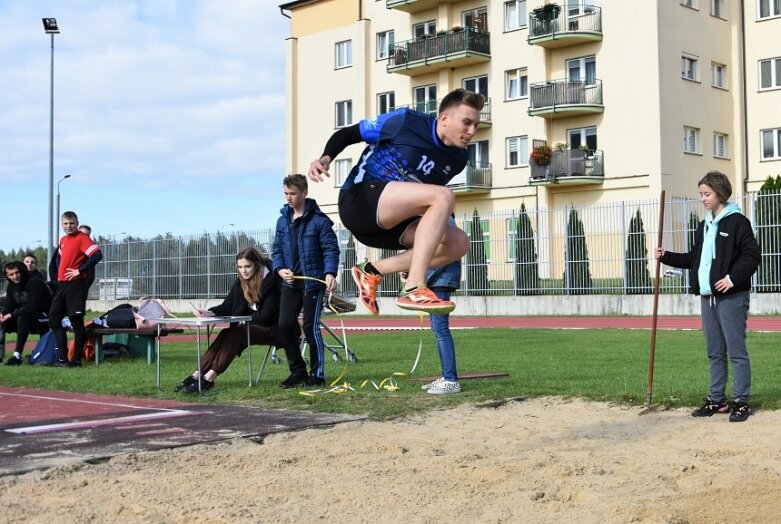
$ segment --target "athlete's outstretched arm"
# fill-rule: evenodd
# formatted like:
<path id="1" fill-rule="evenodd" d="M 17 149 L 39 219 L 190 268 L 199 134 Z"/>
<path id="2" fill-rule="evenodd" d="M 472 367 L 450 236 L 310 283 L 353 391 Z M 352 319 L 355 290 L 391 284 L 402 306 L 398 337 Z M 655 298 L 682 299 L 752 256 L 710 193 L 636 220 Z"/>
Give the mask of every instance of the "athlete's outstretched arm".
<path id="1" fill-rule="evenodd" d="M 329 139 L 321 156 L 311 162 L 308 175 L 310 179 L 318 182 L 324 180 L 323 175 L 330 176 L 328 170 L 333 159 L 348 146 L 362 141 L 359 125 L 356 124 L 337 130 Z"/>

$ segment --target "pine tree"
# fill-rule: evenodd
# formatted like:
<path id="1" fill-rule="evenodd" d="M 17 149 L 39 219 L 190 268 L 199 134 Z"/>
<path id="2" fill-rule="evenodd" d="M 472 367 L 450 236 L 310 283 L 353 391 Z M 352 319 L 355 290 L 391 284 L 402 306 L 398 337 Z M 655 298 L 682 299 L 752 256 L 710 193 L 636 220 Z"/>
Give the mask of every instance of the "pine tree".
<path id="1" fill-rule="evenodd" d="M 488 281 L 487 263 L 481 222 L 480 217 L 475 208 L 470 226 L 470 248 L 466 256 L 466 263 L 467 275 L 466 286 L 470 293 L 476 295 L 487 295 L 490 288 Z"/>
<path id="2" fill-rule="evenodd" d="M 515 286 L 515 295 L 532 295 L 540 293 L 539 278 L 539 268 L 537 255 L 534 242 L 534 234 L 530 220 L 526 211 L 525 205 L 522 202 L 516 228 L 514 241 L 516 258 L 514 266 Z"/>
<path id="3" fill-rule="evenodd" d="M 635 216 L 630 220 L 626 254 L 625 255 L 626 294 L 642 294 L 651 292 L 652 288 L 650 274 L 647 263 L 647 258 L 646 235 L 640 209 L 638 209 Z"/>
<path id="4" fill-rule="evenodd" d="M 781 218 L 781 175 L 775 178 L 769 177 L 759 190 L 756 207 L 757 213 L 755 228 L 757 232 L 757 238 L 762 255 L 758 273 L 759 281 L 759 292 L 781 292 L 781 229 L 779 225 Z"/>
<path id="5" fill-rule="evenodd" d="M 593 292 L 593 285 L 583 224 L 574 208 L 570 211 L 568 220 L 565 256 L 565 267 L 564 278 L 565 292 L 570 295 L 589 294 Z"/>

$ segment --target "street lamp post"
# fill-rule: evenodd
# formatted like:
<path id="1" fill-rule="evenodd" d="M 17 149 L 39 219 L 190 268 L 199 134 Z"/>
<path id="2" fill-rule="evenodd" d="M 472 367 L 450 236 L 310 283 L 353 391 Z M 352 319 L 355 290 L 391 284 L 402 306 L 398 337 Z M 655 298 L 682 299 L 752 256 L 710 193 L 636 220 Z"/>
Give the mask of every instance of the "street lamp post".
<path id="1" fill-rule="evenodd" d="M 66 179 L 70 178 L 72 174 L 67 174 L 60 179 L 57 184 L 56 206 L 55 225 L 55 230 L 56 230 L 60 215 L 60 183 Z"/>
<path id="2" fill-rule="evenodd" d="M 54 35 L 59 33 L 56 18 L 42 18 L 45 33 L 51 35 L 50 88 L 50 115 L 49 158 L 49 182 L 48 205 L 48 227 L 47 264 L 51 259 L 54 246 L 55 231 L 58 220 L 53 215 L 54 178 L 53 171 L 53 137 L 54 93 Z"/>

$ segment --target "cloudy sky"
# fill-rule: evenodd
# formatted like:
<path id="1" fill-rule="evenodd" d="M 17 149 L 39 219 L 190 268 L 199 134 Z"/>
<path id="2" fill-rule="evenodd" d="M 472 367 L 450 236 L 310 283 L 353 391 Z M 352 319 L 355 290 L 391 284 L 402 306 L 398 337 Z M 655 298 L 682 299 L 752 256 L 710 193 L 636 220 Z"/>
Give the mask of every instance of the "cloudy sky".
<path id="1" fill-rule="evenodd" d="M 284 174 L 284 40 L 289 34 L 289 23 L 273 0 L 0 0 L 0 213 L 3 225 L 0 235 L 0 250 L 45 246 L 48 239 L 50 74 L 51 40 L 43 28 L 41 17 L 56 17 L 61 33 L 54 36 L 54 185 L 68 173 L 72 177 L 60 183 L 61 211 L 72 210 L 99 235 L 148 237 L 158 234 L 197 234 L 206 231 L 271 228 L 283 203 L 280 182 Z"/>

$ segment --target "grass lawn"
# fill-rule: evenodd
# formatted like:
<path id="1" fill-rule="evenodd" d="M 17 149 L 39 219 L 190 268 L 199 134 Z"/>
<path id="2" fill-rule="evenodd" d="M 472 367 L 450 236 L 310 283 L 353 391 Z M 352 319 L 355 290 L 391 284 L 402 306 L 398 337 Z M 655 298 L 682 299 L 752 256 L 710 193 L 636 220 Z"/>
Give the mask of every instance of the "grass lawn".
<path id="1" fill-rule="evenodd" d="M 269 364 L 260 383 L 249 389 L 246 353 L 229 368 L 203 396 L 175 394 L 171 389 L 196 367 L 194 342 L 173 343 L 162 339 L 161 389 L 155 388 L 155 367 L 143 359 L 108 361 L 97 367 L 90 363 L 79 369 L 62 369 L 37 366 L 0 367 L 0 385 L 166 399 L 177 399 L 203 403 L 238 403 L 263 407 L 360 414 L 379 420 L 424 410 L 446 408 L 459 404 L 521 395 L 529 397 L 559 395 L 640 405 L 646 402 L 650 330 L 621 330 L 479 329 L 454 331 L 459 373 L 506 372 L 509 376 L 496 379 L 464 380 L 460 395 L 432 396 L 420 390 L 420 383 L 398 377 L 399 391 L 378 391 L 369 385 L 358 388 L 367 379 L 378 383 L 395 372 L 409 372 L 414 362 L 420 338 L 418 331 L 348 335 L 348 343 L 359 359 L 357 363 L 335 363 L 327 353 L 326 376 L 333 381 L 347 366 L 345 378 L 357 391 L 308 397 L 300 395 L 297 390 L 282 390 L 276 385 L 287 376 L 287 364 L 277 365 Z M 672 407 L 699 405 L 708 388 L 708 365 L 701 331 L 659 331 L 657 335 L 653 402 Z M 781 353 L 778 349 L 779 333 L 748 333 L 748 344 L 753 370 L 752 407 L 766 409 L 781 409 Z M 423 332 L 423 351 L 415 376 L 438 376 L 439 363 L 433 336 L 429 331 Z M 266 347 L 253 347 L 253 380 L 266 351 Z M 14 334 L 7 337 L 6 357 L 11 350 Z"/>

